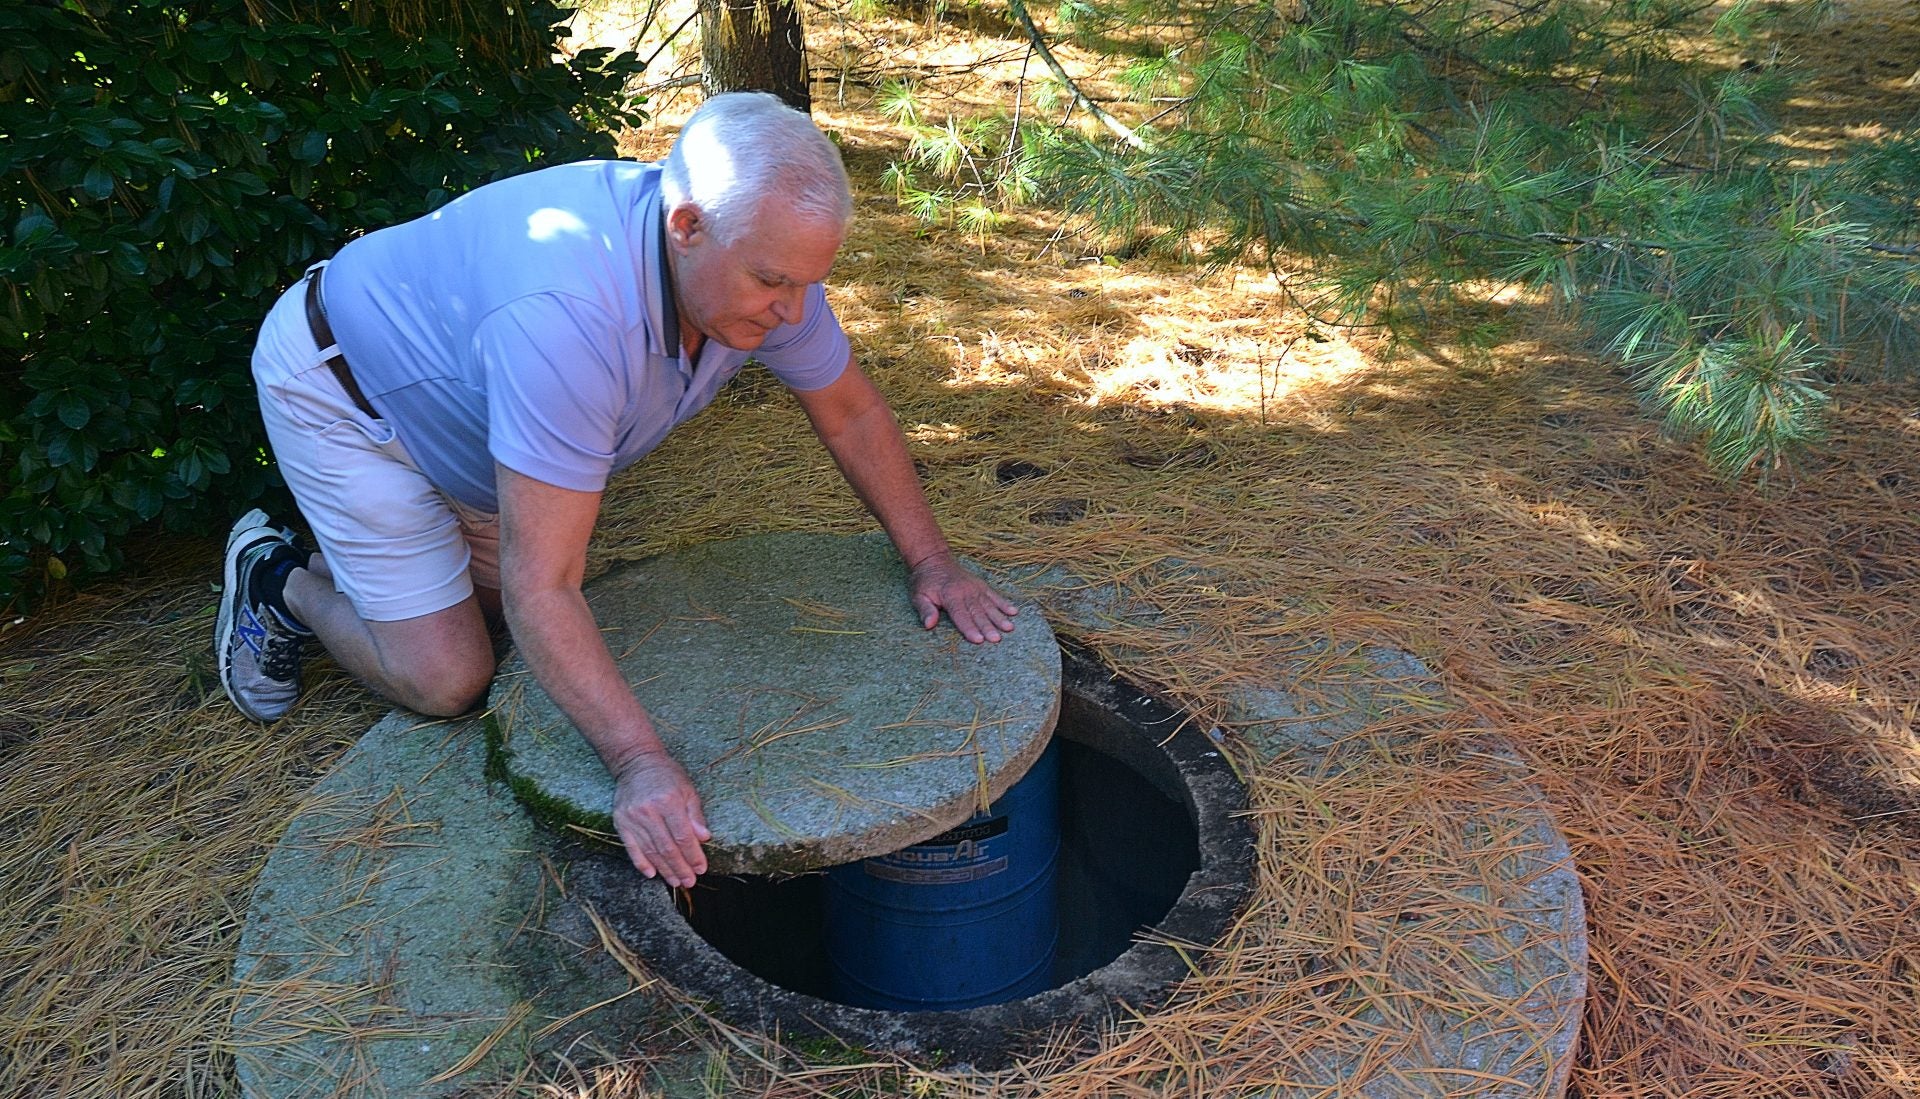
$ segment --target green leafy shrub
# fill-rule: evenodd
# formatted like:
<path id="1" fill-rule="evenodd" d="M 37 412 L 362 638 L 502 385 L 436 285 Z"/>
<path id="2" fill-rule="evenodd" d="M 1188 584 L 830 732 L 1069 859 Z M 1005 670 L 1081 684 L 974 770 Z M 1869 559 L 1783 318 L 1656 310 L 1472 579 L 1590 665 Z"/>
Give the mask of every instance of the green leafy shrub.
<path id="1" fill-rule="evenodd" d="M 607 127 L 636 117 L 624 91 L 635 57 L 593 49 L 561 62 L 553 54 L 567 10 L 550 3 L 413 5 L 301 0 L 269 6 L 253 0 L 69 0 L 0 5 L 0 608 L 35 594 L 48 580 L 112 569 L 128 533 L 140 528 L 217 531 L 236 510 L 281 491 L 253 400 L 249 361 L 254 332 L 278 292 L 353 235 L 425 213 L 468 188 L 545 163 L 613 153 Z"/>

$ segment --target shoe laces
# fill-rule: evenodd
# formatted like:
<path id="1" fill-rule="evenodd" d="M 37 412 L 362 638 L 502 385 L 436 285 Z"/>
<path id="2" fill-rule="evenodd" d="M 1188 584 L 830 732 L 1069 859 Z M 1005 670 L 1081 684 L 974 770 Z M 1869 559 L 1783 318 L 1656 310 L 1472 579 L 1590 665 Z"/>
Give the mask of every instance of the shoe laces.
<path id="1" fill-rule="evenodd" d="M 261 669 L 266 676 L 277 681 L 291 680 L 298 670 L 302 654 L 303 640 L 277 622 L 273 622 L 268 626 L 267 635 L 261 647 Z"/>

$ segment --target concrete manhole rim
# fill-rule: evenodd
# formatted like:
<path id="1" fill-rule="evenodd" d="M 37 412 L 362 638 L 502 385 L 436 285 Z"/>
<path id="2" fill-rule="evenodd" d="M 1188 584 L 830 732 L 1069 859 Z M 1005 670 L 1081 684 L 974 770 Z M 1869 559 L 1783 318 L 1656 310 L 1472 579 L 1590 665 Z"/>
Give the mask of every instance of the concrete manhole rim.
<path id="1" fill-rule="evenodd" d="M 1115 958 L 1089 973 L 1021 1000 L 952 1011 L 888 1011 L 853 1007 L 774 984 L 737 964 L 704 939 L 677 909 L 667 888 L 633 875 L 612 859 L 575 864 L 569 892 L 594 907 L 622 940 L 680 992 L 716 1005 L 734 1024 L 835 1039 L 852 1046 L 923 1055 L 933 1054 L 983 1070 L 999 1068 L 1072 1031 L 1078 1045 L 1122 1010 L 1153 1011 L 1163 1006 L 1239 921 L 1251 896 L 1256 857 L 1245 787 L 1221 750 L 1188 715 L 1102 666 L 1069 638 L 1062 638 L 1062 705 L 1108 716 L 1109 725 L 1128 725 L 1132 752 L 1156 752 L 1179 778 L 1178 800 L 1196 828 L 1199 864 L 1165 915 Z M 1137 762 L 1111 750 L 1115 734 L 1109 731 L 1067 736 L 1138 771 Z M 1178 730 L 1170 735 L 1147 735 L 1147 730 Z"/>

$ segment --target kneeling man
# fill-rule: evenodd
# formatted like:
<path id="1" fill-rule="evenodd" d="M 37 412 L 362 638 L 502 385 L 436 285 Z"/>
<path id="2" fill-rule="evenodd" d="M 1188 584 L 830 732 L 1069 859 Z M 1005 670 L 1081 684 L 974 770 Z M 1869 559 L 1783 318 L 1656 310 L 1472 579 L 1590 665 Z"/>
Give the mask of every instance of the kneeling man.
<path id="1" fill-rule="evenodd" d="M 751 355 L 790 387 L 848 482 L 877 517 L 911 571 L 909 598 L 928 629 L 943 611 L 970 642 L 996 641 L 1013 626 L 1014 605 L 957 563 L 929 509 L 890 408 L 856 363 L 822 288 L 853 211 L 838 151 L 808 119 L 764 93 L 716 96 L 694 113 L 663 163 L 583 162 L 528 173 L 474 190 L 428 216 L 354 240 L 282 297 L 263 325 L 252 363 L 265 423 L 278 462 L 320 547 L 309 554 L 257 509 L 238 520 L 229 536 L 216 641 L 222 684 L 241 711 L 261 722 L 282 717 L 297 696 L 302 645 L 315 637 L 339 663 L 390 700 L 428 715 L 459 715 L 483 700 L 495 669 L 488 621 L 502 617 L 535 677 L 597 750 L 616 780 L 613 820 L 637 869 L 684 886 L 707 868 L 700 844 L 709 837 L 698 795 L 616 668 L 581 593 L 586 550 L 609 474 L 647 455 L 671 429 L 705 407 Z"/>

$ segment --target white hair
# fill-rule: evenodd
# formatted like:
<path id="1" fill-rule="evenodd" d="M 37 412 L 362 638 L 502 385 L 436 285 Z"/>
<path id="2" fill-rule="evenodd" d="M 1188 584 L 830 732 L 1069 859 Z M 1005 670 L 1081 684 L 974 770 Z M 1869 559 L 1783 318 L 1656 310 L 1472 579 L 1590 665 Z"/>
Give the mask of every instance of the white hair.
<path id="1" fill-rule="evenodd" d="M 807 117 L 766 92 L 742 92 L 717 95 L 700 106 L 683 126 L 663 165 L 661 188 L 666 211 L 689 201 L 702 211 L 717 242 L 729 246 L 743 236 L 766 201 L 778 198 L 781 209 L 804 221 L 826 223 L 843 232 L 852 217 L 852 200 L 847 177 L 836 147 Z"/>

